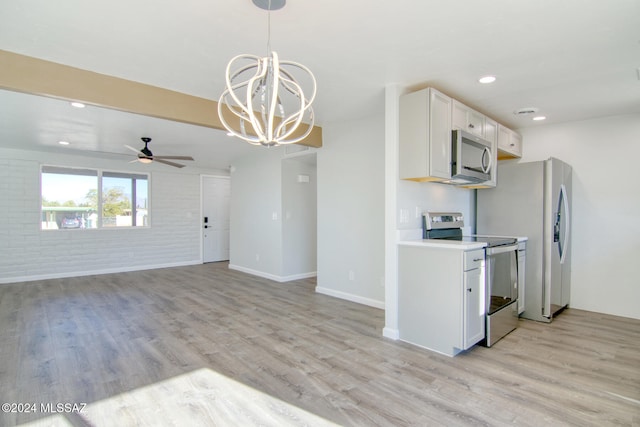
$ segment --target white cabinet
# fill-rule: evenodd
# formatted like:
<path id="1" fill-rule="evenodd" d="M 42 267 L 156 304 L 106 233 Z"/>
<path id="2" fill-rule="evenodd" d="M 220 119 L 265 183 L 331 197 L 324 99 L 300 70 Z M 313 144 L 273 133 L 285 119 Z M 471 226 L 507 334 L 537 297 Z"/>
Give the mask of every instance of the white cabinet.
<path id="1" fill-rule="evenodd" d="M 452 125 L 453 129 L 459 129 L 473 134 L 482 138 L 485 138 L 485 116 L 456 100 L 453 100 L 452 107 Z"/>
<path id="2" fill-rule="evenodd" d="M 399 175 L 401 179 L 417 181 L 448 181 L 451 177 L 451 131 L 458 129 L 471 133 L 490 142 L 493 156 L 492 160 L 491 179 L 483 183 L 461 186 L 469 189 L 495 187 L 497 183 L 497 164 L 498 160 L 522 157 L 522 137 L 514 131 L 499 124 L 494 120 L 433 88 L 426 88 L 419 91 L 402 95 L 399 104 Z"/>
<path id="3" fill-rule="evenodd" d="M 514 131 L 502 125 L 498 125 L 498 137 L 497 141 L 498 145 L 498 160 L 507 159 L 522 158 L 522 137 Z"/>
<path id="4" fill-rule="evenodd" d="M 497 138 L 497 133 L 498 125 L 496 121 L 476 111 L 456 100 L 452 100 L 452 125 L 454 130 L 460 129 L 478 136 L 491 143 L 491 151 L 492 155 L 491 162 L 492 165 L 490 173 L 491 179 L 484 182 L 471 185 L 461 185 L 465 188 L 475 189 L 495 187 L 497 182 L 497 163 L 498 159 Z"/>
<path id="5" fill-rule="evenodd" d="M 417 181 L 439 181 L 451 179 L 451 113 L 452 99 L 433 88 L 427 88 L 422 90 L 401 96 L 399 108 L 399 166 L 400 178 Z"/>
<path id="6" fill-rule="evenodd" d="M 465 266 L 465 270 L 463 274 L 464 300 L 464 307 L 463 314 L 465 319 L 463 335 L 464 349 L 468 349 L 475 344 L 485 338 L 485 317 L 484 302 L 485 298 L 484 293 L 484 263 L 485 255 L 484 250 L 464 252 Z"/>
<path id="7" fill-rule="evenodd" d="M 470 348 L 485 337 L 484 258 L 484 249 L 468 251 L 452 248 L 446 248 L 400 244 L 399 249 L 398 320 L 399 336 L 401 340 L 450 356 Z"/>
<path id="8" fill-rule="evenodd" d="M 497 141 L 498 123 L 489 117 L 485 117 L 484 132 L 484 139 L 492 143 L 494 147 L 497 147 Z"/>
<path id="9" fill-rule="evenodd" d="M 518 243 L 517 261 L 518 271 L 517 275 L 518 285 L 518 298 L 517 307 L 518 315 L 523 314 L 525 307 L 525 284 L 526 246 L 526 241 L 522 241 Z"/>

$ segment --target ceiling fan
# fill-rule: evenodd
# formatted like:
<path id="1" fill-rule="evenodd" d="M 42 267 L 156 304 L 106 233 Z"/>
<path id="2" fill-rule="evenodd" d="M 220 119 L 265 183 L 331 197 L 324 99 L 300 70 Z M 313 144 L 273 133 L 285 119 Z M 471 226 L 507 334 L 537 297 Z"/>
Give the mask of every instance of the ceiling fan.
<path id="1" fill-rule="evenodd" d="M 145 145 L 142 149 L 138 150 L 126 144 L 125 147 L 137 153 L 138 158 L 132 162 L 150 163 L 155 161 L 161 163 L 180 168 L 184 167 L 185 165 L 169 161 L 169 159 L 174 160 L 186 160 L 193 161 L 194 159 L 190 156 L 156 156 L 152 153 L 148 147 L 148 145 L 152 138 L 146 137 L 141 138 Z"/>

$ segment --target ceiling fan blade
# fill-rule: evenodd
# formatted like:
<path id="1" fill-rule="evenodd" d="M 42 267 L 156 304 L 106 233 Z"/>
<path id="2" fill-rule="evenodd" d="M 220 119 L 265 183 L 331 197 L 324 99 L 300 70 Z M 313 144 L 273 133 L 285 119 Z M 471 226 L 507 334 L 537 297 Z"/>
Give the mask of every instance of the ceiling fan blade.
<path id="1" fill-rule="evenodd" d="M 138 149 L 136 149 L 128 145 L 125 145 L 123 146 L 135 152 L 136 153 L 140 153 L 140 150 Z"/>
<path id="2" fill-rule="evenodd" d="M 192 161 L 194 160 L 193 157 L 189 156 L 155 156 L 154 154 L 153 159 L 164 159 L 183 160 L 187 160 Z"/>
<path id="3" fill-rule="evenodd" d="M 179 168 L 183 168 L 185 165 L 180 164 L 173 162 L 171 162 L 166 160 L 158 159 L 156 156 L 155 158 L 154 156 L 153 161 L 161 163 L 175 167 Z"/>

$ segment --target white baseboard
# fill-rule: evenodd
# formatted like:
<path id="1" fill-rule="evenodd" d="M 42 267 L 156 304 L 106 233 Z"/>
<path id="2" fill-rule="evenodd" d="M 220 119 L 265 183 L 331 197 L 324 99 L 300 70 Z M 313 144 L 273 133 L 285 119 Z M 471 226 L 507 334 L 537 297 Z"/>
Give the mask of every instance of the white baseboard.
<path id="1" fill-rule="evenodd" d="M 316 287 L 316 292 L 326 295 L 342 299 L 376 308 L 382 309 L 386 308 L 384 302 L 368 298 L 331 289 L 322 287 Z"/>
<path id="2" fill-rule="evenodd" d="M 202 264 L 200 260 L 193 260 L 191 261 L 151 265 L 124 267 L 106 269 L 83 271 L 44 274 L 40 275 L 21 276 L 5 278 L 0 278 L 0 284 L 5 284 L 43 280 L 85 276 L 107 274 L 127 272 L 176 267 Z"/>
<path id="3" fill-rule="evenodd" d="M 386 327 L 384 328 L 383 329 L 383 336 L 394 340 L 399 340 L 399 330 Z"/>
<path id="4" fill-rule="evenodd" d="M 229 269 L 237 270 L 238 271 L 256 276 L 279 282 L 286 282 L 308 278 L 315 277 L 317 276 L 317 272 L 311 272 L 285 276 L 280 276 L 260 271 L 237 265 L 229 264 Z"/>

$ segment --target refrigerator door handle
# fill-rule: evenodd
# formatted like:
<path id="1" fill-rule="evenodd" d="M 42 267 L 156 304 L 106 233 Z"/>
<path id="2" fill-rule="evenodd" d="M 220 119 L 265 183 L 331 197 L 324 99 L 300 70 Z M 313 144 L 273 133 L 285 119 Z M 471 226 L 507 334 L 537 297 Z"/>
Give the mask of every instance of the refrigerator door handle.
<path id="1" fill-rule="evenodd" d="M 570 216 L 569 207 L 568 196 L 566 188 L 563 183 L 560 190 L 561 198 L 563 202 L 564 211 L 565 225 L 564 235 L 562 241 L 558 244 L 561 244 L 561 253 L 560 264 L 564 264 L 566 256 L 569 243 L 570 233 Z"/>

